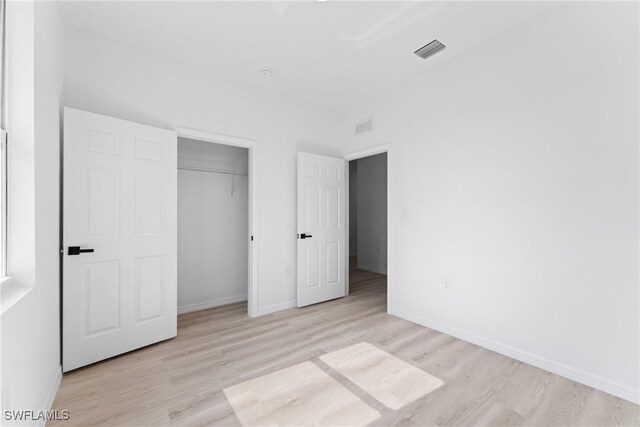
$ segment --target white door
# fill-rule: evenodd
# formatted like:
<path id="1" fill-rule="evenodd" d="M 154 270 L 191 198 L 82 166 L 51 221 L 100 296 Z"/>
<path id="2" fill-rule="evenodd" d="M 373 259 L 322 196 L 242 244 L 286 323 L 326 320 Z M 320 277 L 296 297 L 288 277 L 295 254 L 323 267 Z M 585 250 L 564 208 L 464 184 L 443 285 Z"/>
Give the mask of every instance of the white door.
<path id="1" fill-rule="evenodd" d="M 63 370 L 67 371 L 166 339 L 176 337 L 177 251 L 177 136 L 174 132 L 65 107 L 64 114 L 63 240 Z"/>
<path id="2" fill-rule="evenodd" d="M 346 296 L 344 254 L 346 238 L 345 228 L 346 224 L 345 215 L 345 160 L 302 152 L 298 154 L 297 210 L 298 224 L 297 257 L 297 306 L 299 307 L 341 297 Z"/>

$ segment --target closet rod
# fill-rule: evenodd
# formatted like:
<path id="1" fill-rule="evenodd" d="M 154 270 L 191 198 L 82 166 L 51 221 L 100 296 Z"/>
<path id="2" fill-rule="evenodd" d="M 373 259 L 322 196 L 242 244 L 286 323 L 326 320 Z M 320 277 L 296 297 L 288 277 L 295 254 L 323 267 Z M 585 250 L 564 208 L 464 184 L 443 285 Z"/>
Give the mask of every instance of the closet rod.
<path id="1" fill-rule="evenodd" d="M 243 173 L 232 171 L 226 170 L 222 170 L 204 169 L 196 168 L 178 167 L 179 170 L 186 170 L 203 172 L 216 173 L 234 175 L 248 176 L 248 173 Z"/>

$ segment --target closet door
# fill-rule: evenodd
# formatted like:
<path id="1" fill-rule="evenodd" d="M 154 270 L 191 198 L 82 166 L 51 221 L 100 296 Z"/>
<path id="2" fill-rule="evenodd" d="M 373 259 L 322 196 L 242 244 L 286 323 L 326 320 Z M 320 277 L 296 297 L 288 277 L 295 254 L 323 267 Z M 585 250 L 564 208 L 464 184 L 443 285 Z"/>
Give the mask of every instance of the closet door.
<path id="1" fill-rule="evenodd" d="M 67 371 L 176 336 L 177 246 L 177 138 L 174 132 L 65 107 L 64 116 L 63 242 L 63 370 Z"/>

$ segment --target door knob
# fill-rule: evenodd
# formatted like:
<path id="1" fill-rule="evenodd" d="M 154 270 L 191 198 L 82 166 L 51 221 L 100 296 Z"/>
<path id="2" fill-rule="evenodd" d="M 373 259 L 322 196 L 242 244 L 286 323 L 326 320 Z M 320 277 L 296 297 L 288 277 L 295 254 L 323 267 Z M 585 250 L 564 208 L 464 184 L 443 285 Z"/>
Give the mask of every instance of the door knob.
<path id="1" fill-rule="evenodd" d="M 310 234 L 303 233 L 299 235 L 300 240 L 301 239 L 312 238 L 312 235 Z"/>
<path id="2" fill-rule="evenodd" d="M 81 253 L 93 253 L 94 251 L 94 249 L 81 249 L 80 246 L 69 246 L 68 251 L 68 255 L 78 255 Z"/>

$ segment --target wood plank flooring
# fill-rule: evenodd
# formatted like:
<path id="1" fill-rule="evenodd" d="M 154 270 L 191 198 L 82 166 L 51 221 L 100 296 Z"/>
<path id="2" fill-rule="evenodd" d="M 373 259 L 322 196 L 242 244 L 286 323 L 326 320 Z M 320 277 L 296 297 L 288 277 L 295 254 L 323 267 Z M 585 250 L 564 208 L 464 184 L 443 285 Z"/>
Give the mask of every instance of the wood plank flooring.
<path id="1" fill-rule="evenodd" d="M 167 341 L 65 374 L 52 409 L 70 411 L 70 420 L 48 423 L 54 426 L 88 426 L 93 425 L 152 426 L 236 426 L 240 424 L 222 389 L 310 360 L 381 415 L 372 426 L 411 425 L 421 426 L 502 425 L 552 426 L 569 425 L 583 426 L 640 425 L 640 413 L 637 405 L 507 357 L 398 318 L 386 314 L 386 276 L 352 268 L 349 297 L 299 309 L 292 309 L 253 319 L 246 317 L 246 303 L 240 303 L 186 314 L 179 316 L 178 337 Z M 444 381 L 443 386 L 398 410 L 389 409 L 321 361 L 320 356 L 362 342 L 367 342 Z"/>

